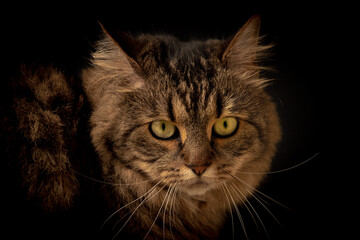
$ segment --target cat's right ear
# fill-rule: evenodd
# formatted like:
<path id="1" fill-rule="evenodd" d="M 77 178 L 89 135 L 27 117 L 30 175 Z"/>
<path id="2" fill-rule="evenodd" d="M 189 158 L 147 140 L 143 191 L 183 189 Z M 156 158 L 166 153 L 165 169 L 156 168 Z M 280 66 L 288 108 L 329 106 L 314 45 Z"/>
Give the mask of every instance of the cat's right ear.
<path id="1" fill-rule="evenodd" d="M 261 79 L 259 74 L 261 70 L 268 69 L 259 65 L 260 60 L 267 56 L 269 49 L 273 46 L 269 45 L 264 45 L 260 44 L 263 37 L 259 35 L 260 31 L 260 15 L 253 15 L 236 34 L 227 45 L 224 52 L 222 54 L 221 59 L 222 63 L 226 66 L 229 71 L 233 73 L 237 76 L 241 76 L 248 83 L 260 87 L 265 87 L 269 81 L 266 79 Z"/>
<path id="2" fill-rule="evenodd" d="M 90 67 L 84 70 L 82 74 L 84 89 L 92 105 L 95 106 L 98 101 L 108 92 L 130 92 L 142 87 L 144 84 L 144 80 L 141 76 L 141 69 L 136 61 L 133 57 L 133 54 L 136 49 L 132 50 L 130 43 L 134 46 L 138 47 L 141 45 L 136 43 L 136 40 L 124 33 L 119 34 L 116 38 L 112 37 L 100 22 L 99 22 L 102 32 L 102 37 L 96 44 L 94 53 L 93 53 Z M 124 42 L 124 47 L 120 45 Z"/>

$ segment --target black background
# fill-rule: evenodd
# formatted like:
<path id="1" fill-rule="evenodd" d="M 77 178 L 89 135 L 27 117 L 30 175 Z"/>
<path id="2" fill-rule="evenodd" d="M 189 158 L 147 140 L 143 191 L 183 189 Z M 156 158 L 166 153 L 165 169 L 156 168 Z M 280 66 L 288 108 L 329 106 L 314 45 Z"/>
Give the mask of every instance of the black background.
<path id="1" fill-rule="evenodd" d="M 338 98 L 337 94 L 329 94 L 331 86 L 333 90 L 337 65 L 334 60 L 338 53 L 343 26 L 342 7 L 291 1 L 286 4 L 265 3 L 255 2 L 246 5 L 242 2 L 208 1 L 205 5 L 178 1 L 160 4 L 131 4 L 89 3 L 85 5 L 68 5 L 62 4 L 18 6 L 4 7 L 1 27 L 3 46 L 1 59 L 5 60 L 4 77 L 11 76 L 21 62 L 53 63 L 66 71 L 76 73 L 83 65 L 89 55 L 89 50 L 98 33 L 98 20 L 110 30 L 122 30 L 136 33 L 145 32 L 170 33 L 182 39 L 215 37 L 220 38 L 231 37 L 253 14 L 260 14 L 262 18 L 261 32 L 266 35 L 265 43 L 276 43 L 268 64 L 277 70 L 267 75 L 275 80 L 269 91 L 277 104 L 283 128 L 283 139 L 273 166 L 273 170 L 280 170 L 293 166 L 311 158 L 309 162 L 289 171 L 270 175 L 260 190 L 288 208 L 282 207 L 270 200 L 262 197 L 268 204 L 261 205 L 254 198 L 251 201 L 262 220 L 270 239 L 347 239 L 354 236 L 350 222 L 356 223 L 354 209 L 348 200 L 351 196 L 346 187 L 350 185 L 343 179 L 346 175 L 339 166 L 345 163 L 336 156 L 336 147 L 329 148 L 337 129 L 328 127 L 338 124 L 333 117 L 327 117 L 341 111 L 329 97 Z M 257 219 L 258 229 L 246 209 L 242 210 L 249 239 L 268 239 L 261 223 Z M 231 220 L 229 220 L 224 231 L 224 236 L 232 240 Z M 235 239 L 244 235 L 240 223 L 236 220 Z M 19 225 L 13 229 L 24 229 L 24 221 L 19 221 Z"/>

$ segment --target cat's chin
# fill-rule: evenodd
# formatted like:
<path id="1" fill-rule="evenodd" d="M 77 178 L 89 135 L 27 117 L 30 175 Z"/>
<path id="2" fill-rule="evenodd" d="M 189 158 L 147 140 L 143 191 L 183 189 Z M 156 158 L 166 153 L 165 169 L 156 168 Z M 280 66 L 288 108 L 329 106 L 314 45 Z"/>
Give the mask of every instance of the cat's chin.
<path id="1" fill-rule="evenodd" d="M 196 181 L 196 182 L 182 186 L 181 189 L 181 191 L 192 197 L 193 196 L 200 196 L 206 194 L 209 190 L 213 189 L 213 188 L 212 184 L 202 181 Z"/>
<path id="2" fill-rule="evenodd" d="M 211 189 L 209 187 L 195 186 L 185 186 L 187 187 L 183 187 L 181 190 L 187 194 L 187 195 L 192 196 L 196 196 L 203 195 Z"/>

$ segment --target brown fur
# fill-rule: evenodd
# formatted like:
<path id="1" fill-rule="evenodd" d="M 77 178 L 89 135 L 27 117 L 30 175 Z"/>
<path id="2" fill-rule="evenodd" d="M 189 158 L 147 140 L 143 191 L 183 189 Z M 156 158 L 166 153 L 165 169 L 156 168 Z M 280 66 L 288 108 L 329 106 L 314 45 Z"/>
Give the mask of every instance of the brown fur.
<path id="1" fill-rule="evenodd" d="M 21 167 L 22 183 L 27 190 L 29 198 L 39 200 L 41 206 L 48 211 L 53 211 L 60 208 L 65 209 L 72 207 L 74 198 L 78 193 L 78 182 L 73 172 L 71 167 L 69 150 L 72 148 L 69 145 L 75 137 L 77 129 L 78 118 L 74 116 L 82 104 L 82 96 L 75 97 L 67 79 L 62 73 L 53 67 L 47 67 L 39 66 L 35 68 L 22 66 L 20 70 L 20 74 L 14 83 L 16 83 L 15 88 L 17 93 L 13 100 L 13 105 L 16 116 L 16 130 L 8 135 L 17 134 L 22 137 L 18 139 L 19 152 L 12 152 L 11 155 L 18 154 L 17 158 Z M 9 142 L 10 145 L 15 143 Z"/>
<path id="2" fill-rule="evenodd" d="M 141 238 L 156 239 L 213 239 L 219 234 L 227 214 L 235 205 L 242 204 L 246 198 L 250 197 L 270 167 L 281 133 L 275 106 L 264 90 L 267 81 L 258 77 L 261 69 L 258 63 L 268 46 L 260 46 L 259 41 L 259 17 L 252 17 L 231 41 L 216 40 L 181 42 L 172 37 L 160 35 L 141 35 L 134 39 L 125 35 L 112 37 L 104 31 L 104 38 L 99 41 L 92 61 L 92 66 L 83 72 L 83 86 L 92 106 L 93 112 L 90 120 L 92 142 L 99 156 L 105 180 L 114 184 L 107 192 L 110 205 L 119 210 L 109 217 L 105 224 L 115 226 L 112 236 L 133 235 Z M 237 117 L 239 121 L 239 128 L 234 136 L 227 138 L 215 138 L 212 133 L 212 126 L 216 120 L 226 116 Z M 149 124 L 156 120 L 166 120 L 172 122 L 180 133 L 178 138 L 170 140 L 154 139 L 149 130 Z M 196 185 L 195 181 L 199 179 L 186 164 L 187 159 L 202 155 L 205 152 L 211 159 L 211 164 L 201 177 L 203 185 Z M 248 174 L 252 172 L 265 174 Z"/>
<path id="3" fill-rule="evenodd" d="M 8 164 L 21 173 L 20 180 L 29 199 L 35 199 L 46 212 L 72 208 L 75 202 L 81 205 L 79 198 L 88 198 L 92 193 L 101 200 L 105 197 L 110 212 L 104 221 L 103 232 L 109 232 L 109 238 L 140 239 L 214 239 L 219 235 L 228 213 L 246 201 L 260 184 L 270 167 L 281 133 L 275 105 L 265 90 L 268 80 L 261 78 L 260 72 L 265 69 L 260 63 L 269 47 L 261 45 L 259 35 L 260 19 L 256 16 L 249 20 L 231 40 L 210 39 L 205 41 L 198 40 L 183 42 L 171 36 L 145 34 L 134 37 L 125 34 L 111 35 L 103 29 L 102 38 L 98 41 L 89 67 L 83 70 L 81 84 L 53 66 L 21 67 L 19 75 L 9 81 L 10 98 L 4 97 L 10 107 L 1 107 L 0 115 L 2 122 L 0 134 L 3 143 L 0 149 L 6 151 Z M 174 125 L 176 130 L 174 136 L 165 140 L 157 138 L 151 131 L 151 122 L 164 120 Z M 231 136 L 221 137 L 214 132 L 214 123 L 225 117 L 236 118 L 238 126 Z M 95 187 L 89 191 L 83 183 L 84 175 L 92 175 L 97 182 L 103 183 L 101 191 Z M 96 174 L 101 167 L 101 175 Z"/>

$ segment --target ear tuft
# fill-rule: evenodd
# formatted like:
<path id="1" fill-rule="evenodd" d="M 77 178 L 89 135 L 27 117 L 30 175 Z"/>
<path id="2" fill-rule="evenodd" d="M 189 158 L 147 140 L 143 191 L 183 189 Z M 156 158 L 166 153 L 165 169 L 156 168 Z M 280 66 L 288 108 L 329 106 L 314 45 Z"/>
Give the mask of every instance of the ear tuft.
<path id="1" fill-rule="evenodd" d="M 239 30 L 230 42 L 227 47 L 223 54 L 222 58 L 222 62 L 226 64 L 229 60 L 231 61 L 236 60 L 238 54 L 244 55 L 249 52 L 258 45 L 259 38 L 260 22 L 260 15 L 255 15 L 247 21 L 243 27 Z"/>
<path id="2" fill-rule="evenodd" d="M 104 27 L 100 24 L 102 31 L 102 38 L 97 43 L 95 49 L 96 49 L 92 56 L 91 67 L 83 71 L 82 78 L 83 76 L 83 83 L 86 93 L 89 98 L 92 105 L 95 105 L 98 100 L 107 92 L 129 92 L 134 90 L 143 86 L 143 79 L 140 75 L 140 68 L 136 61 L 126 53 L 116 40 L 108 33 Z M 127 37 L 130 42 L 130 36 Z"/>
<path id="3" fill-rule="evenodd" d="M 221 60 L 224 65 L 231 71 L 242 78 L 247 80 L 250 84 L 252 83 L 258 86 L 265 86 L 268 81 L 260 78 L 259 77 L 260 70 L 268 69 L 267 68 L 259 66 L 259 60 L 263 59 L 266 55 L 268 49 L 272 47 L 271 45 L 260 45 L 262 38 L 259 34 L 260 30 L 260 26 L 261 20 L 259 15 L 255 15 L 247 21 L 244 25 L 236 34 L 232 39 L 225 49 L 222 56 Z"/>

